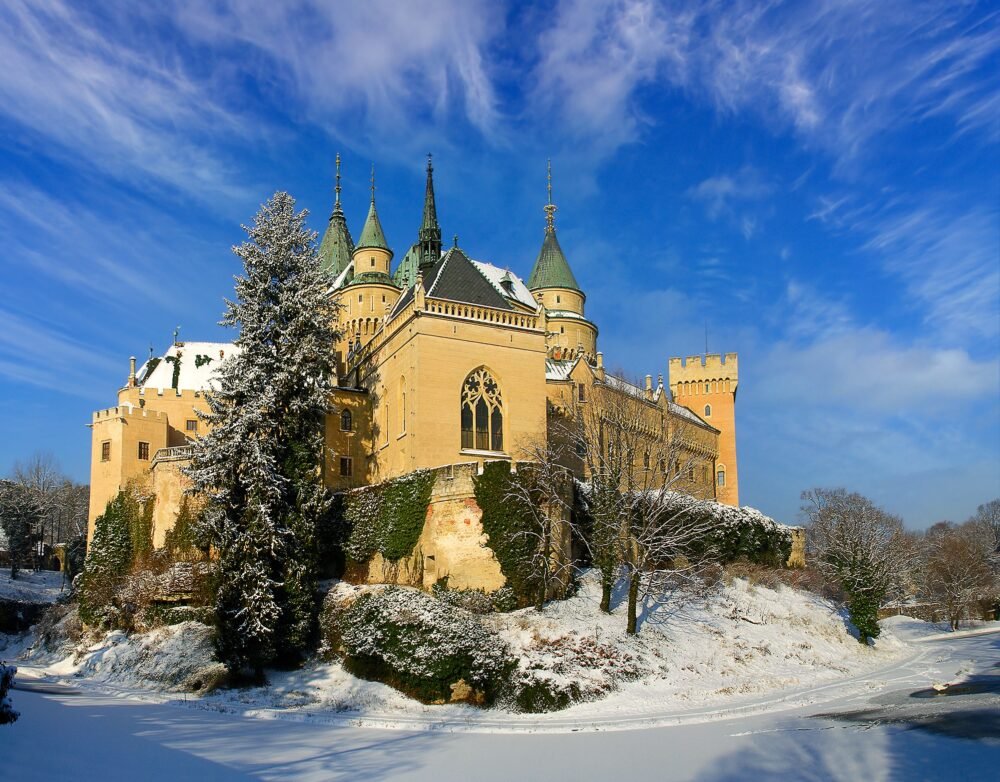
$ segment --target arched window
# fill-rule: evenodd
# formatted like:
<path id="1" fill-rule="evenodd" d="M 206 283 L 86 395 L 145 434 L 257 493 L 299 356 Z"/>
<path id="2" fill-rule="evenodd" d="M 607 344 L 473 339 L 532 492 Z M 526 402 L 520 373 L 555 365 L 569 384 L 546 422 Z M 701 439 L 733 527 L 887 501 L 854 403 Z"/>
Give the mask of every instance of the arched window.
<path id="1" fill-rule="evenodd" d="M 340 419 L 340 425 L 341 431 L 348 432 L 352 431 L 353 422 L 350 410 L 344 409 L 341 414 Z"/>
<path id="2" fill-rule="evenodd" d="M 503 451 L 503 411 L 502 398 L 499 386 L 496 381 L 485 368 L 479 368 L 470 373 L 463 384 L 461 398 L 461 445 L 463 449 Z"/>
<path id="3" fill-rule="evenodd" d="M 716 479 L 718 488 L 722 488 L 726 486 L 726 478 L 725 467 L 720 465 L 717 469 Z"/>
<path id="4" fill-rule="evenodd" d="M 709 405 L 705 405 L 704 412 L 705 417 L 710 417 L 711 415 L 711 406 Z"/>

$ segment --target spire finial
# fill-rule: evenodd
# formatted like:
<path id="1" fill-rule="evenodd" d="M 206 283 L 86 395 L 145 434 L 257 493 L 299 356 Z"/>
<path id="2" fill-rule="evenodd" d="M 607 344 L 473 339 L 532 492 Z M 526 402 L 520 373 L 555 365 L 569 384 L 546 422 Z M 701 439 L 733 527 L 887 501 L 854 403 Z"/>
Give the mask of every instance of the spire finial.
<path id="1" fill-rule="evenodd" d="M 336 171 L 335 176 L 335 208 L 340 208 L 341 206 L 340 196 L 341 192 L 341 183 L 340 185 L 341 176 L 340 172 L 341 158 L 340 153 L 338 152 L 335 159 L 335 167 Z"/>
<path id="2" fill-rule="evenodd" d="M 429 174 L 433 172 L 432 159 L 432 154 L 428 152 L 427 157 L 427 173 Z"/>
<path id="3" fill-rule="evenodd" d="M 375 183 L 375 168 L 374 163 L 372 163 L 371 170 L 371 183 L 370 187 L 371 191 L 371 200 L 374 205 L 375 199 L 375 192 L 376 188 Z"/>
<path id="4" fill-rule="evenodd" d="M 557 209 L 552 200 L 552 186 L 551 159 L 547 160 L 547 184 L 548 198 L 547 203 L 543 210 L 546 212 L 546 230 L 549 232 L 554 232 L 554 214 Z"/>
<path id="5" fill-rule="evenodd" d="M 458 241 L 459 237 L 457 233 L 456 232 L 453 236 L 453 245 L 456 249 L 458 246 Z"/>

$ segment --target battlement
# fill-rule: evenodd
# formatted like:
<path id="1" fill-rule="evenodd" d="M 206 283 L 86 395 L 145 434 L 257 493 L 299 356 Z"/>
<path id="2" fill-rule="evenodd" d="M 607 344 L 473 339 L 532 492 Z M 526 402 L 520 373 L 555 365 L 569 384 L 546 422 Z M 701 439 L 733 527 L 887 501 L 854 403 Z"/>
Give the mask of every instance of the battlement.
<path id="1" fill-rule="evenodd" d="M 669 382 L 672 387 L 681 382 L 723 380 L 738 381 L 738 353 L 726 353 L 725 355 L 713 354 L 690 356 L 685 359 L 678 357 L 671 357 L 668 362 L 669 374 Z"/>
<path id="2" fill-rule="evenodd" d="M 151 410 L 147 408 L 125 404 L 101 410 L 95 411 L 92 415 L 92 424 L 95 424 L 123 418 L 143 419 L 159 421 L 167 424 L 167 414 L 161 411 Z"/>

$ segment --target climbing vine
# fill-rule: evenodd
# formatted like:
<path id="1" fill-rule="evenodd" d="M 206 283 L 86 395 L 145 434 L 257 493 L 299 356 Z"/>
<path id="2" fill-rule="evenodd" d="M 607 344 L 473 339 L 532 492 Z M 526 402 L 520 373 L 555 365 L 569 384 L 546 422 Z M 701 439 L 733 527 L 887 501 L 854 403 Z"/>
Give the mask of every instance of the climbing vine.
<path id="1" fill-rule="evenodd" d="M 165 359 L 168 362 L 173 364 L 173 370 L 171 388 L 178 390 L 181 361 L 180 363 L 181 353 L 176 356 L 166 356 Z"/>
<path id="2" fill-rule="evenodd" d="M 512 488 L 513 481 L 520 480 L 518 475 L 511 473 L 509 462 L 498 461 L 485 464 L 482 474 L 474 477 L 474 489 L 476 501 L 482 512 L 482 524 L 484 532 L 489 536 L 489 547 L 493 550 L 508 585 L 513 591 L 519 604 L 523 606 L 531 604 L 537 593 L 538 587 L 531 573 L 531 563 L 537 539 L 531 535 L 518 534 L 531 529 L 534 517 L 532 511 Z"/>
<path id="3" fill-rule="evenodd" d="M 375 553 L 379 553 L 388 561 L 397 561 L 411 554 L 422 533 L 434 482 L 434 473 L 427 470 L 419 470 L 400 478 L 355 490 L 345 495 L 343 506 L 343 522 L 350 531 L 344 546 L 345 554 L 356 563 L 367 562 Z"/>
<path id="4" fill-rule="evenodd" d="M 195 359 L 195 364 L 196 368 L 200 368 L 205 365 L 206 365 L 212 361 L 212 357 L 207 355 L 201 354 L 196 354 Z"/>
<path id="5" fill-rule="evenodd" d="M 160 357 L 153 357 L 148 360 L 145 373 L 143 378 L 143 382 L 149 379 L 162 360 Z"/>

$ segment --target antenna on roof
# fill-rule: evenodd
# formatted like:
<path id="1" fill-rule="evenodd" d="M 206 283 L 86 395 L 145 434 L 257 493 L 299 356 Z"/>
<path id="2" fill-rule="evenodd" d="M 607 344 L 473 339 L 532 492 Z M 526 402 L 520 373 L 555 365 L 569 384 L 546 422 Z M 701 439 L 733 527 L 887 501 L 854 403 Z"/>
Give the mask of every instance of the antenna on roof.
<path id="1" fill-rule="evenodd" d="M 707 356 L 709 351 L 708 332 L 708 323 L 706 319 L 705 324 L 705 355 Z"/>

